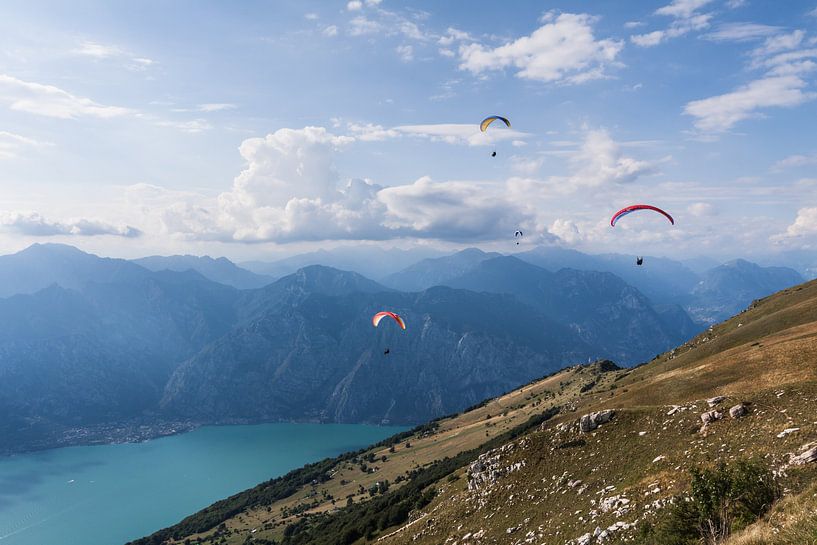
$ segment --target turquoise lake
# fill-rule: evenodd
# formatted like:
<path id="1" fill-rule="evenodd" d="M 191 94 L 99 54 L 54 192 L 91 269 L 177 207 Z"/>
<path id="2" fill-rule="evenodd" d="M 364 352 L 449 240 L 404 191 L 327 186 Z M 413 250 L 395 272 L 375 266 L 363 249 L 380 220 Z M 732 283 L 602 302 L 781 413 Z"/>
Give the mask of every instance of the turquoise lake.
<path id="1" fill-rule="evenodd" d="M 406 428 L 331 424 L 264 424 L 260 425 L 203 427 L 189 433 L 136 444 L 72 447 L 0 458 L 0 545 L 119 545 L 169 525 L 217 500 L 308 463 L 366 446 L 401 431 Z"/>

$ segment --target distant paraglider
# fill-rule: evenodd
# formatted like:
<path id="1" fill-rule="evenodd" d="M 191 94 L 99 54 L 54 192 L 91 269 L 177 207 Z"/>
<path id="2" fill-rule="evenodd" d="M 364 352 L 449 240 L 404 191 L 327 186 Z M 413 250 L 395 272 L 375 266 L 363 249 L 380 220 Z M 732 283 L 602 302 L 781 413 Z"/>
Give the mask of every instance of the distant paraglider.
<path id="1" fill-rule="evenodd" d="M 483 120 L 480 124 L 480 128 L 481 132 L 486 132 L 488 128 L 493 122 L 498 120 L 504 123 L 507 128 L 511 128 L 511 123 L 507 118 L 500 116 L 489 116 Z M 491 155 L 492 157 L 496 157 L 497 153 L 494 148 Z"/>
<path id="2" fill-rule="evenodd" d="M 637 256 L 636 263 L 638 266 L 642 266 L 643 264 L 643 257 Z"/>
<path id="3" fill-rule="evenodd" d="M 624 208 L 615 213 L 612 217 L 610 223 L 614 228 L 616 224 L 622 217 L 637 211 L 644 210 L 650 210 L 661 214 L 664 216 L 674 225 L 674 219 L 668 213 L 661 209 L 651 205 L 641 204 L 636 204 Z"/>
<path id="4" fill-rule="evenodd" d="M 516 244 L 518 245 L 520 244 L 519 239 L 523 237 L 523 234 L 521 230 L 516 230 L 514 236 L 516 240 Z"/>

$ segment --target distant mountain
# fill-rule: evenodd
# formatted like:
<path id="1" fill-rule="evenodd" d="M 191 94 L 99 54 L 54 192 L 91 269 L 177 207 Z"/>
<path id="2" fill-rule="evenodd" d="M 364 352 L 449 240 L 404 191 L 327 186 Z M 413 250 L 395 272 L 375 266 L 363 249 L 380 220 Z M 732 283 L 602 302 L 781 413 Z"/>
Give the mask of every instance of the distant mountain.
<path id="1" fill-rule="evenodd" d="M 302 254 L 271 262 L 257 261 L 250 261 L 239 263 L 242 267 L 259 274 L 280 278 L 292 273 L 304 267 L 312 265 L 322 265 L 344 270 L 356 272 L 370 278 L 379 280 L 420 260 L 431 257 L 437 257 L 445 253 L 433 249 L 425 248 L 419 248 L 404 250 L 393 248 L 387 249 L 371 246 L 362 245 L 360 246 L 346 246 L 328 250 L 323 250 Z"/>
<path id="2" fill-rule="evenodd" d="M 47 433 L 63 428 L 131 418 L 156 409 L 165 384 L 178 363 L 193 355 L 205 345 L 226 333 L 235 321 L 234 302 L 238 293 L 232 288 L 214 283 L 191 271 L 180 273 L 166 271 L 139 278 L 105 283 L 89 282 L 76 291 L 55 285 L 33 294 L 0 299 L 0 406 L 5 410 L 0 425 L 0 451 L 6 441 Z"/>
<path id="3" fill-rule="evenodd" d="M 527 252 L 516 254 L 518 258 L 552 271 L 567 268 L 589 271 L 610 272 L 621 278 L 630 285 L 636 288 L 656 303 L 681 303 L 699 280 L 698 275 L 681 263 L 667 258 L 644 256 L 644 266 L 636 266 L 636 256 L 613 254 L 590 255 L 573 250 L 556 247 L 541 246 Z"/>
<path id="4" fill-rule="evenodd" d="M 502 254 L 494 253 L 487 253 L 475 248 L 469 248 L 447 256 L 441 257 L 424 259 L 398 272 L 394 273 L 383 279 L 384 284 L 402 291 L 420 291 L 437 285 L 447 285 L 448 281 L 461 275 L 471 270 L 480 263 L 486 260 L 498 257 Z"/>
<path id="5" fill-rule="evenodd" d="M 692 291 L 693 300 L 687 305 L 688 312 L 698 321 L 709 323 L 718 322 L 743 310 L 754 300 L 786 288 L 804 282 L 803 277 L 795 270 L 783 267 L 763 267 L 744 260 L 738 259 L 714 268 L 703 274 L 702 278 Z"/>
<path id="6" fill-rule="evenodd" d="M 208 256 L 178 255 L 170 256 L 152 256 L 131 260 L 135 263 L 152 271 L 170 270 L 180 272 L 188 270 L 195 270 L 207 279 L 240 289 L 258 288 L 271 283 L 275 278 L 271 276 L 254 273 L 238 266 L 226 258 L 220 257 L 215 259 Z"/>
<path id="7" fill-rule="evenodd" d="M 50 244 L 35 244 L 14 254 L 0 256 L 0 297 L 6 297 L 17 294 L 29 294 L 55 284 L 65 288 L 79 288 L 88 282 L 109 282 L 135 280 L 149 276 L 150 272 L 140 266 L 123 259 L 103 258 L 83 252 L 72 245 Z"/>
<path id="8" fill-rule="evenodd" d="M 594 351 L 571 330 L 548 319 L 511 297 L 438 287 L 419 293 L 380 292 L 339 295 L 310 294 L 259 309 L 258 317 L 245 322 L 180 366 L 168 384 L 162 406 L 167 413 L 205 421 L 237 419 L 312 419 L 322 421 L 412 423 L 471 405 L 514 384 L 519 384 L 572 362 L 585 360 Z M 390 322 L 374 330 L 369 318 L 383 307 L 400 313 L 409 325 L 405 333 Z M 391 348 L 388 357 L 382 353 L 385 347 Z"/>
<path id="9" fill-rule="evenodd" d="M 582 339 L 600 350 L 597 354 L 628 364 L 646 360 L 668 347 L 688 339 L 699 330 L 680 307 L 667 307 L 659 314 L 645 296 L 612 273 L 563 269 L 554 273 L 511 256 L 502 256 L 481 261 L 466 273 L 446 281 L 445 285 L 477 291 L 513 294 L 521 301 L 536 308 L 546 316 L 577 331 Z"/>

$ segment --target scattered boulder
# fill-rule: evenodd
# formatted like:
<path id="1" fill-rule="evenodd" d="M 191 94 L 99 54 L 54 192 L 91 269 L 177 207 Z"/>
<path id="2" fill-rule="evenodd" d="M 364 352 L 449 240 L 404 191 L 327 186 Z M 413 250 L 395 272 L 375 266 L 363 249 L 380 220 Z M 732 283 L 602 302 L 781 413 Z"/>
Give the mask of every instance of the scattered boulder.
<path id="1" fill-rule="evenodd" d="M 729 410 L 729 414 L 731 418 L 736 419 L 742 417 L 746 415 L 748 411 L 745 405 L 741 403 L 730 408 Z"/>
<path id="2" fill-rule="evenodd" d="M 704 425 L 706 425 L 718 420 L 722 419 L 723 415 L 724 414 L 716 410 L 708 411 L 700 415 L 701 420 Z"/>
<path id="3" fill-rule="evenodd" d="M 706 400 L 709 407 L 714 407 L 726 399 L 726 397 L 724 396 L 716 396 Z"/>
<path id="4" fill-rule="evenodd" d="M 592 413 L 582 416 L 579 421 L 579 426 L 580 432 L 585 433 L 595 430 L 598 426 L 608 422 L 614 417 L 616 411 L 609 409 Z"/>
<path id="5" fill-rule="evenodd" d="M 798 432 L 800 430 L 799 426 L 794 428 L 787 428 L 775 436 L 778 438 L 783 438 L 790 434 Z"/>
<path id="6" fill-rule="evenodd" d="M 800 453 L 796 455 L 790 455 L 789 465 L 802 465 L 817 461 L 817 442 L 813 442 L 805 445 L 800 448 Z"/>

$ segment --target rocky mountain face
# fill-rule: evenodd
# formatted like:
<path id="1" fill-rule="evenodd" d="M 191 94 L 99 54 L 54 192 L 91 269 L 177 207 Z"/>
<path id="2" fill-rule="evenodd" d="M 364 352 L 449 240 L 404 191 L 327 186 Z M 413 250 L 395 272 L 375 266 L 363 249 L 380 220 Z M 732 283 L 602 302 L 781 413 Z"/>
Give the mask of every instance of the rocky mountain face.
<path id="1" fill-rule="evenodd" d="M 163 410 L 199 419 L 243 418 L 247 419 L 308 418 L 322 421 L 411 423 L 439 416 L 478 402 L 488 396 L 588 356 L 592 348 L 569 329 L 535 313 L 511 297 L 437 287 L 417 294 L 390 292 L 335 295 L 310 294 L 296 300 L 270 306 L 181 365 L 168 384 L 162 403 Z M 410 326 L 405 333 L 388 320 L 374 331 L 369 318 L 382 307 L 397 311 Z"/>

